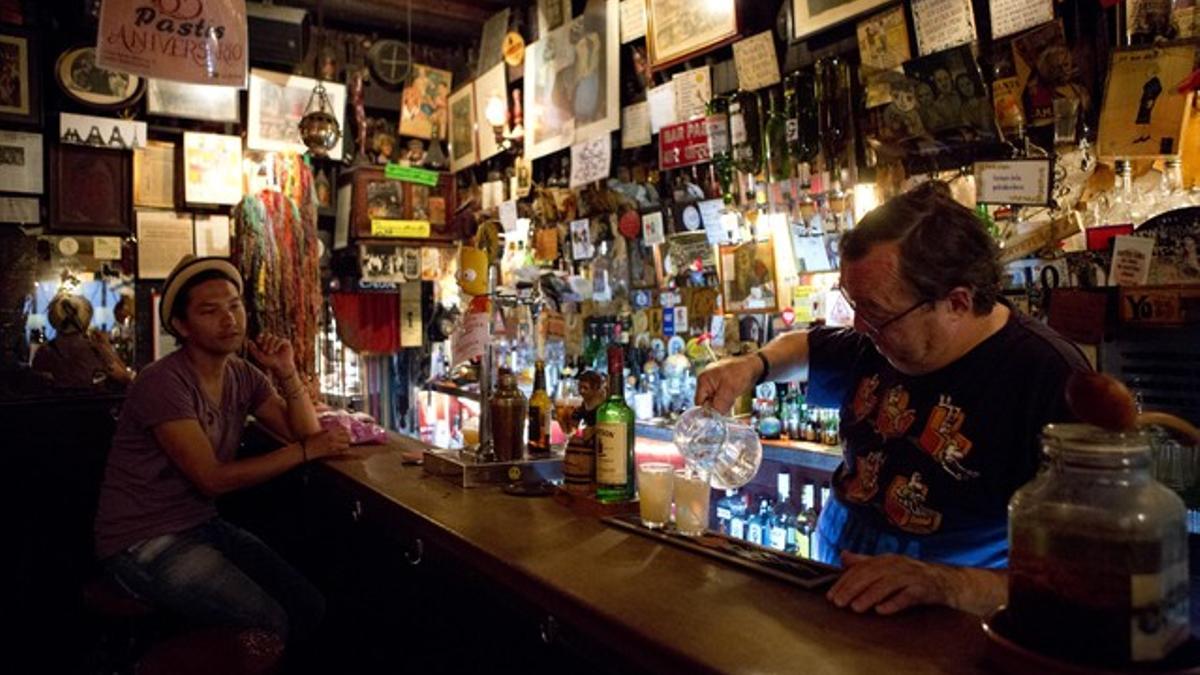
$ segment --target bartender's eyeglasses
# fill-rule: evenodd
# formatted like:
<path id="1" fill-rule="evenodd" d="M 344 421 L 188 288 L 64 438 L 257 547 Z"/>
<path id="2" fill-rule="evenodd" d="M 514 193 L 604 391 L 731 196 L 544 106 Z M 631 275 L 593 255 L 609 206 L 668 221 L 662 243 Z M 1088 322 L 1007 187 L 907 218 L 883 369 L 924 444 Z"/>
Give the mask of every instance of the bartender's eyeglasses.
<path id="1" fill-rule="evenodd" d="M 854 300 L 848 295 L 843 287 L 838 286 L 837 289 L 847 303 L 855 312 L 855 316 L 866 328 L 869 334 L 876 337 L 880 336 L 886 328 L 896 323 L 918 309 L 933 301 L 927 299 L 923 299 L 899 313 L 878 323 L 867 318 L 865 314 L 859 311 Z"/>

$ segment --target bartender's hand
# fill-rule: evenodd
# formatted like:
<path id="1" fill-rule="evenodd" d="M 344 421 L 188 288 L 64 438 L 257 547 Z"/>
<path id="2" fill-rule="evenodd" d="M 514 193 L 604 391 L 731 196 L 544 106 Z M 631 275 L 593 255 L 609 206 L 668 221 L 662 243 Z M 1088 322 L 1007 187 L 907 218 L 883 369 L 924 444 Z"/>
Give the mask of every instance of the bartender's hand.
<path id="1" fill-rule="evenodd" d="M 339 426 L 330 429 L 326 429 L 305 439 L 304 444 L 308 459 L 312 460 L 345 452 L 349 448 L 351 438 L 349 432 L 343 427 Z"/>
<path id="2" fill-rule="evenodd" d="M 762 362 L 757 356 L 749 355 L 719 361 L 702 371 L 698 377 L 695 400 L 696 405 L 708 405 L 724 415 L 729 412 L 738 396 L 753 387 L 762 369 Z"/>
<path id="3" fill-rule="evenodd" d="M 841 558 L 845 572 L 827 593 L 827 598 L 839 607 L 848 607 L 859 613 L 873 610 L 882 615 L 889 615 L 917 605 L 943 605 L 980 615 L 986 614 L 1005 602 L 1007 593 L 1007 580 L 1003 573 L 990 570 L 950 566 L 920 561 L 910 557 L 891 554 L 872 556 L 843 552 Z"/>
<path id="4" fill-rule="evenodd" d="M 288 340 L 270 333 L 261 333 L 258 338 L 247 342 L 250 353 L 253 358 L 259 365 L 268 370 L 280 380 L 288 379 L 296 371 L 292 346 Z"/>

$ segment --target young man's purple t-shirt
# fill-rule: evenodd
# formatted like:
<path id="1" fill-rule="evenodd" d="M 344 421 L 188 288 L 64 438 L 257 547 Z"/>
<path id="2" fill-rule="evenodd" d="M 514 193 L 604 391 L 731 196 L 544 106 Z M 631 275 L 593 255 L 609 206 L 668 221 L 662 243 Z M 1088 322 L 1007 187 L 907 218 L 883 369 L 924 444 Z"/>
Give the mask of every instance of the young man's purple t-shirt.
<path id="1" fill-rule="evenodd" d="M 215 504 L 186 477 L 157 442 L 152 429 L 171 420 L 196 419 L 207 436 L 219 462 L 233 460 L 247 416 L 259 407 L 274 391 L 264 372 L 243 359 L 231 357 L 226 366 L 222 399 L 216 406 L 201 389 L 199 381 L 181 349 L 144 368 L 135 380 L 124 403 L 107 461 L 95 522 L 96 554 L 101 560 L 149 538 L 186 530 L 217 516 Z"/>

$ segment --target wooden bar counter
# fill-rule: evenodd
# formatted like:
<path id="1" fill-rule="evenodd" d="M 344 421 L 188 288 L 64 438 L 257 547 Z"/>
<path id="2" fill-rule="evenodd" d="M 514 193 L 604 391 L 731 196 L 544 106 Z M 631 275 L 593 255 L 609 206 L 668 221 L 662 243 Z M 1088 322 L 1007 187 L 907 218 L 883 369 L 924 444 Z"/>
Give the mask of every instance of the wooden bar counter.
<path id="1" fill-rule="evenodd" d="M 981 673 L 985 640 L 976 617 L 943 608 L 923 608 L 892 617 L 861 615 L 834 607 L 820 592 L 811 592 L 603 524 L 597 519 L 577 514 L 549 498 L 512 496 L 497 488 L 463 489 L 403 461 L 401 451 L 421 449 L 418 441 L 396 437 L 388 446 L 360 447 L 313 468 L 311 480 L 336 488 L 356 522 L 372 520 L 395 536 L 410 566 L 437 565 L 446 559 L 477 575 L 486 587 L 497 589 L 539 612 L 541 637 L 550 642 L 556 633 L 577 635 L 623 661 L 613 671 L 765 673 Z"/>

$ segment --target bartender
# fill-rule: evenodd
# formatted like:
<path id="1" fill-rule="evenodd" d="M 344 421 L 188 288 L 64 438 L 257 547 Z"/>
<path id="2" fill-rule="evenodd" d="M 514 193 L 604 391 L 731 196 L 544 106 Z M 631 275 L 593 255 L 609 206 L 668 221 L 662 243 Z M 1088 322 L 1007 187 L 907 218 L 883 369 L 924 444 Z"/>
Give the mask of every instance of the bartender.
<path id="1" fill-rule="evenodd" d="M 974 213 L 952 199 L 944 184 L 929 182 L 883 204 L 842 236 L 840 291 L 855 312 L 853 328 L 816 327 L 779 336 L 756 353 L 719 362 L 699 375 L 696 402 L 727 411 L 739 394 L 764 381 L 808 380 L 810 402 L 840 406 L 844 459 L 833 476 L 833 497 L 823 506 L 816 532 L 823 561 L 844 566 L 844 573 L 826 595 L 837 606 L 889 615 L 914 605 L 941 604 L 981 614 L 1003 603 L 1006 595 L 1007 502 L 1017 488 L 1035 476 L 1041 457 L 1039 432 L 1046 423 L 1071 419 L 1063 394 L 1069 374 L 1090 367 L 1079 350 L 1055 332 L 1016 310 L 1000 297 L 1001 274 L 996 245 Z"/>

